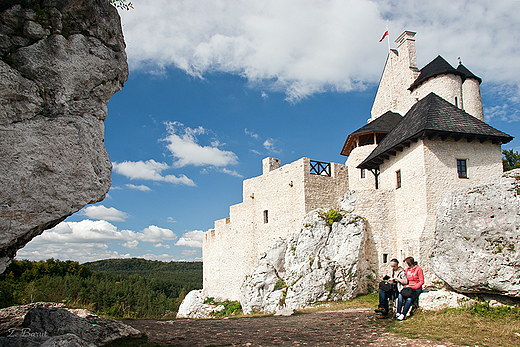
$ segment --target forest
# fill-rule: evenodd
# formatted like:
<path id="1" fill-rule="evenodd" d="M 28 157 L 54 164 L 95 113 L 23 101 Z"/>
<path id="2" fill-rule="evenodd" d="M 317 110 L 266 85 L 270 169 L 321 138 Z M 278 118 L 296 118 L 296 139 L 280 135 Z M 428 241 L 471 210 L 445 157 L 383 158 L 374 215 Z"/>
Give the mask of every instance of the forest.
<path id="1" fill-rule="evenodd" d="M 62 303 L 71 308 L 85 308 L 97 314 L 111 318 L 170 319 L 174 318 L 180 304 L 189 291 L 202 288 L 202 262 L 164 262 L 133 258 L 131 259 L 111 259 L 82 264 L 75 261 L 63 261 L 51 259 L 43 261 L 13 260 L 4 273 L 0 274 L 0 308 L 42 301 Z"/>

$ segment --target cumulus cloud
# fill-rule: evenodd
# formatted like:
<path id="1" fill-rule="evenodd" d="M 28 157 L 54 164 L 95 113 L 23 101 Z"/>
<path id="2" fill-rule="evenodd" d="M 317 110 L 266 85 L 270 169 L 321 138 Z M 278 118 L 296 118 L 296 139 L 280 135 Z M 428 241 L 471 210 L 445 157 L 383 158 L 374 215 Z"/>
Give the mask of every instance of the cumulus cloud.
<path id="1" fill-rule="evenodd" d="M 152 159 L 146 161 L 125 161 L 120 163 L 116 162 L 113 163 L 113 171 L 126 177 L 132 180 L 139 179 L 166 182 L 190 186 L 195 186 L 194 182 L 183 174 L 178 176 L 170 175 L 162 176 L 162 171 L 169 169 L 169 164 L 158 162 Z"/>
<path id="2" fill-rule="evenodd" d="M 202 248 L 203 237 L 204 237 L 205 232 L 203 231 L 198 230 L 195 230 L 184 233 L 175 244 L 177 246 L 185 246 L 195 248 Z"/>
<path id="3" fill-rule="evenodd" d="M 183 167 L 188 165 L 199 166 L 203 166 L 224 167 L 230 165 L 234 165 L 238 163 L 238 158 L 235 153 L 217 148 L 222 145 L 216 140 L 212 140 L 209 146 L 205 146 L 198 143 L 198 136 L 201 135 L 209 134 L 209 131 L 200 126 L 196 128 L 184 127 L 183 123 L 175 122 L 168 122 L 166 125 L 168 133 L 167 137 L 163 139 L 167 143 L 167 147 L 174 159 L 173 167 Z"/>
<path id="4" fill-rule="evenodd" d="M 125 186 L 130 189 L 142 191 L 151 191 L 152 189 L 145 185 L 140 185 L 126 184 Z"/>
<path id="5" fill-rule="evenodd" d="M 245 77 L 262 92 L 274 90 L 284 91 L 289 101 L 297 101 L 309 95 L 326 91 L 346 91 L 363 89 L 367 85 L 374 85 L 378 82 L 387 48 L 387 44 L 378 42 L 388 22 L 391 42 L 403 31 L 412 30 L 417 32 L 418 63 L 420 68 L 440 54 L 454 65 L 460 56 L 465 65 L 489 84 L 507 84 L 516 88 L 516 94 L 520 95 L 518 87 L 520 46 L 516 44 L 514 38 L 520 37 L 520 27 L 518 23 L 519 1 L 490 2 L 486 0 L 453 1 L 449 0 L 427 1 L 346 0 L 342 1 L 295 0 L 225 1 L 203 0 L 199 1 L 135 0 L 136 11 L 121 11 L 130 69 L 145 71 L 164 71 L 166 66 L 174 66 L 193 76 L 202 77 L 214 72 L 230 73 Z"/>
<path id="6" fill-rule="evenodd" d="M 124 212 L 118 210 L 112 207 L 108 208 L 102 205 L 96 205 L 94 206 L 88 206 L 83 209 L 80 213 L 81 214 L 94 219 L 110 221 L 124 221 L 128 218 L 128 214 Z"/>
<path id="7" fill-rule="evenodd" d="M 117 243 L 126 248 L 134 250 L 138 248 L 141 242 L 148 242 L 159 244 L 164 248 L 170 248 L 163 241 L 167 240 L 176 241 L 177 237 L 172 230 L 152 225 L 138 232 L 127 230 L 120 230 L 112 224 L 105 220 L 95 221 L 87 219 L 79 222 L 63 222 L 51 229 L 47 230 L 32 240 L 22 249 L 18 251 L 17 257 L 32 260 L 46 259 L 52 257 L 56 259 L 73 259 L 82 262 L 113 258 L 129 258 L 130 254 L 122 254 L 110 249 L 109 244 Z"/>
<path id="8" fill-rule="evenodd" d="M 170 246 L 166 244 L 158 243 L 159 244 L 154 244 L 153 247 L 157 248 L 164 247 L 162 248 L 170 249 Z"/>

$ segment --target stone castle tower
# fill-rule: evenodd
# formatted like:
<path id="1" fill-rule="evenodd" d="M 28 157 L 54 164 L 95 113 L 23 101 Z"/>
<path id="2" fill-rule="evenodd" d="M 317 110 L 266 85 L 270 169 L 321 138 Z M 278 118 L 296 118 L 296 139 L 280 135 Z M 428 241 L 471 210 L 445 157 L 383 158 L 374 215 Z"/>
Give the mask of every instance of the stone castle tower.
<path id="1" fill-rule="evenodd" d="M 474 185 L 502 173 L 501 144 L 511 141 L 512 137 L 484 123 L 480 86 L 481 80 L 461 64 L 456 69 L 439 56 L 420 70 L 416 66 L 415 33 L 406 30 L 396 41 L 398 48 L 389 52 L 367 125 L 348 135 L 341 151 L 347 158 L 345 165 L 312 161 L 307 158 L 282 166 L 277 158 L 266 158 L 263 162 L 263 175 L 243 181 L 243 202 L 230 207 L 230 217 L 215 222 L 215 229 L 207 232 L 203 241 L 203 285 L 207 296 L 223 299 L 238 300 L 241 285 L 250 271 L 258 265 L 258 257 L 279 237 L 287 237 L 301 229 L 301 222 L 306 213 L 317 208 L 338 208 L 339 199 L 349 191 L 355 191 L 357 198 L 354 213 L 368 220 L 368 231 L 365 253 L 375 273 L 386 273 L 390 258 L 403 259 L 409 255 L 417 259 L 425 271 L 427 284 L 436 280 L 428 262 L 435 225 L 437 208 L 445 193 Z"/>

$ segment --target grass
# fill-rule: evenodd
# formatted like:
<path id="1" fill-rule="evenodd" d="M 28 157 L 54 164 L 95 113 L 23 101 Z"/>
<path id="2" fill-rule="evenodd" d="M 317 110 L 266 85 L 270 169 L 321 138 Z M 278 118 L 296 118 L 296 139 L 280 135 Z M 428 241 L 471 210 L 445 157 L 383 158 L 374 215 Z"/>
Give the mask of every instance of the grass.
<path id="1" fill-rule="evenodd" d="M 484 347 L 515 347 L 520 346 L 520 307 L 490 307 L 487 302 L 479 302 L 467 308 L 455 309 L 446 309 L 438 311 L 425 311 L 417 310 L 413 316 L 402 322 L 387 320 L 378 320 L 378 324 L 384 324 L 386 332 L 409 338 L 417 339 L 417 338 L 440 341 L 449 341 L 457 344 Z M 339 310 L 353 308 L 375 308 L 378 304 L 378 293 L 373 293 L 361 296 L 349 301 L 320 303 L 313 307 L 295 311 L 297 313 L 305 313 L 332 310 Z"/>
<path id="2" fill-rule="evenodd" d="M 472 312 L 464 309 L 447 309 L 439 311 L 425 311 L 416 313 L 413 317 L 402 322 L 392 322 L 386 331 L 410 338 L 421 338 L 435 340 L 448 340 L 453 343 L 465 345 L 492 346 L 511 347 L 520 345 L 520 319 L 511 315 L 504 315 L 500 317 L 495 317 Z"/>

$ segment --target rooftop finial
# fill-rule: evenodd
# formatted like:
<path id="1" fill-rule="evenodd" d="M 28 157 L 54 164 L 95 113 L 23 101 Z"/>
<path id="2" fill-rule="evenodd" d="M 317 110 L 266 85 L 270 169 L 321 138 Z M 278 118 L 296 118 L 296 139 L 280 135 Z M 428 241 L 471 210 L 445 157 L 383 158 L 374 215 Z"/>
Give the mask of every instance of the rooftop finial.
<path id="1" fill-rule="evenodd" d="M 458 60 L 459 65 L 462 65 L 461 58 L 459 57 L 457 58 Z"/>

